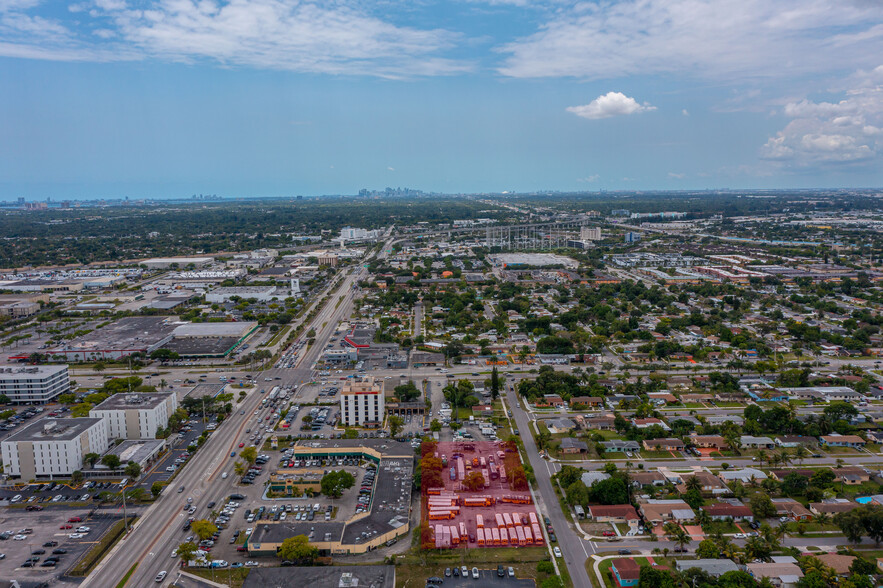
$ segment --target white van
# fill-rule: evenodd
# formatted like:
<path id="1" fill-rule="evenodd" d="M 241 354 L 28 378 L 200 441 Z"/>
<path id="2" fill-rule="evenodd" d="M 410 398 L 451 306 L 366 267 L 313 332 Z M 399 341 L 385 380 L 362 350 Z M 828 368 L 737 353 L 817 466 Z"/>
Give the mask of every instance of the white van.
<path id="1" fill-rule="evenodd" d="M 228 473 L 227 472 L 223 472 L 221 478 L 223 479 L 227 479 L 228 475 Z"/>

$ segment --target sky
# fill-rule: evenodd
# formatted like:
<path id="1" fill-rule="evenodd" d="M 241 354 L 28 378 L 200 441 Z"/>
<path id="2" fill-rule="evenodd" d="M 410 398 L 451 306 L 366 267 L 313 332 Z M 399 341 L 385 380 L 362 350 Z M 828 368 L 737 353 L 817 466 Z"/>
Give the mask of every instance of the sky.
<path id="1" fill-rule="evenodd" d="M 198 193 L 232 197 L 344 194 L 396 186 L 448 193 L 554 190 L 562 191 L 873 187 L 883 186 L 883 1 L 879 0 L 329 0 L 318 2 L 283 0 L 0 0 L 0 199 L 185 198 Z"/>

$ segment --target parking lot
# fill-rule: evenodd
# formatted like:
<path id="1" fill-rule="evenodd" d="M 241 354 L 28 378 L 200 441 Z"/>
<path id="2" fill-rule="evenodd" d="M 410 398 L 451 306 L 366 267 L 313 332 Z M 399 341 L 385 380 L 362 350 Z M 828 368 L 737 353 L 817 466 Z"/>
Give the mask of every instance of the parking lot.
<path id="1" fill-rule="evenodd" d="M 473 568 L 468 568 L 464 566 L 461 571 L 459 576 L 453 576 L 453 569 L 451 569 L 452 575 L 443 578 L 435 577 L 439 579 L 443 579 L 443 583 L 437 583 L 437 585 L 442 585 L 446 588 L 472 588 L 478 586 L 499 586 L 534 587 L 536 584 L 533 579 L 518 579 L 513 576 L 509 576 L 508 570 L 504 569 L 504 576 L 500 577 L 496 570 L 490 570 L 476 569 L 478 576 L 476 579 L 473 574 Z M 427 586 L 432 585 L 427 578 Z"/>
<path id="2" fill-rule="evenodd" d="M 0 561 L 0 578 L 34 582 L 43 581 L 65 574 L 101 537 L 115 522 L 121 519 L 121 514 L 114 511 L 100 511 L 90 515 L 90 511 L 83 508 L 50 507 L 40 511 L 27 512 L 22 509 L 4 509 L 0 514 L 0 552 L 4 556 Z M 47 559 L 57 558 L 58 563 L 54 565 L 45 564 Z M 36 558 L 31 565 L 27 565 L 28 558 Z M 73 533 L 81 537 L 70 538 Z"/>

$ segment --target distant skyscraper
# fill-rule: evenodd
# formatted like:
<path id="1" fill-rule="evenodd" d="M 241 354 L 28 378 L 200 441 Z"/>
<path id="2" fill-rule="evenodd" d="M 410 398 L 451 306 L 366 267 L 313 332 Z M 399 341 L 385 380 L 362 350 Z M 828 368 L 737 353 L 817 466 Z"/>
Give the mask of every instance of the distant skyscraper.
<path id="1" fill-rule="evenodd" d="M 639 241 L 641 237 L 641 234 L 636 232 L 626 232 L 624 238 L 625 243 L 633 243 Z"/>

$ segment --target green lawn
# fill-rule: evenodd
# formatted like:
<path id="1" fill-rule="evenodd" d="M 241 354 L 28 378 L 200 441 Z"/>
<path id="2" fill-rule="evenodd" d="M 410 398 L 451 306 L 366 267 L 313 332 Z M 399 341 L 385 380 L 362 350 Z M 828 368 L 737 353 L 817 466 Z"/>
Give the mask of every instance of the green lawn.
<path id="1" fill-rule="evenodd" d="M 645 458 L 661 458 L 676 459 L 672 456 L 673 452 L 667 451 L 659 451 L 641 450 L 640 455 Z M 677 451 L 673 453 L 677 456 Z"/>

